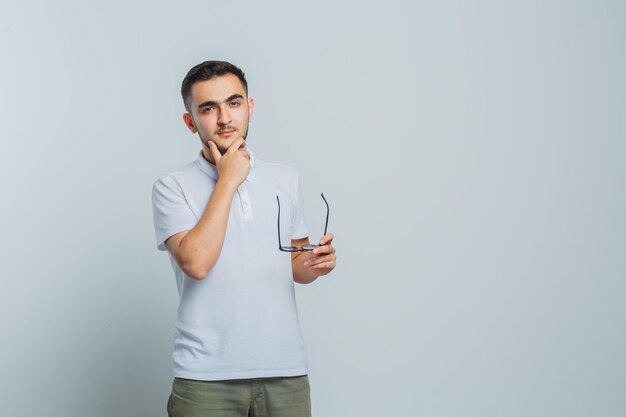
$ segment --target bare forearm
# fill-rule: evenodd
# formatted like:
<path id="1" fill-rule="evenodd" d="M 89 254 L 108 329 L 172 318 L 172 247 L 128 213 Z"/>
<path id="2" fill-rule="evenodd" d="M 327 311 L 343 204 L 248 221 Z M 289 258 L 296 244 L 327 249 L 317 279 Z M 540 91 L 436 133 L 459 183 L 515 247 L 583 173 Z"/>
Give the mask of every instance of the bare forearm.
<path id="1" fill-rule="evenodd" d="M 292 259 L 292 264 L 293 278 L 295 282 L 302 284 L 308 284 L 316 280 L 318 276 L 313 274 L 309 269 L 304 266 L 305 258 L 304 254 L 301 251 L 296 257 Z"/>
<path id="2" fill-rule="evenodd" d="M 181 241 L 179 247 L 180 261 L 189 271 L 193 271 L 192 277 L 202 279 L 213 266 L 220 255 L 224 240 L 232 201 L 236 187 L 230 183 L 222 182 L 218 180 L 203 214 L 194 228 L 189 231 Z"/>

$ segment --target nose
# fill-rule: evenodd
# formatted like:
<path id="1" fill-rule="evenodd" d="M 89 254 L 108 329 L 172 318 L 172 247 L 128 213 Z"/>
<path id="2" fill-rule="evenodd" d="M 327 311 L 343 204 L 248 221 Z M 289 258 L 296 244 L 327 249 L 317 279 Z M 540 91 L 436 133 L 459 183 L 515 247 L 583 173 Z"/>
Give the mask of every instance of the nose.
<path id="1" fill-rule="evenodd" d="M 223 125 L 229 124 L 231 122 L 231 118 L 230 113 L 227 107 L 225 106 L 220 108 L 220 110 L 218 120 L 218 124 Z"/>

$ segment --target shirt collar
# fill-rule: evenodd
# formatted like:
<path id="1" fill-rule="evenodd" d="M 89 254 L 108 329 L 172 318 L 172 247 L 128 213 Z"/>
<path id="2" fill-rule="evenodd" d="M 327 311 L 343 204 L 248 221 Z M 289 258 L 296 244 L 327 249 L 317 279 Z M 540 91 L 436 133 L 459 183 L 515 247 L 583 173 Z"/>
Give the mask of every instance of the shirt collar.
<path id="1" fill-rule="evenodd" d="M 202 150 L 200 150 L 196 163 L 200 170 L 207 174 L 211 178 L 217 182 L 219 175 L 216 166 L 212 164 L 205 159 L 203 155 Z M 254 155 L 252 151 L 248 148 L 246 148 L 250 157 L 250 170 L 247 176 L 245 181 L 253 181 L 256 175 L 256 163 Z"/>

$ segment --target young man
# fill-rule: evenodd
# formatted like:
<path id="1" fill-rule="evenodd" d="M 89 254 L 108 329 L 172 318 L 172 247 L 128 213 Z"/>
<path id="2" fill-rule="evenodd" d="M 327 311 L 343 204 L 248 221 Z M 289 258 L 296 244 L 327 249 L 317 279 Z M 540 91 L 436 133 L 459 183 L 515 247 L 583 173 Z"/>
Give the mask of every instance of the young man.
<path id="1" fill-rule="evenodd" d="M 203 145 L 197 160 L 157 180 L 153 188 L 153 212 L 158 249 L 168 250 L 176 278 L 180 297 L 174 337 L 174 382 L 167 406 L 169 417 L 245 417 L 250 416 L 291 417 L 310 416 L 311 412 L 306 350 L 300 331 L 294 293 L 294 282 L 306 284 L 332 271 L 337 261 L 331 232 L 322 237 L 314 250 L 287 252 L 279 250 L 277 217 L 280 203 L 280 240 L 298 248 L 309 243 L 303 212 L 302 192 L 297 172 L 289 167 L 257 160 L 245 142 L 255 102 L 249 97 L 244 72 L 228 62 L 206 61 L 192 68 L 183 81 L 181 91 L 186 110 L 182 119 L 193 134 L 197 133 Z"/>

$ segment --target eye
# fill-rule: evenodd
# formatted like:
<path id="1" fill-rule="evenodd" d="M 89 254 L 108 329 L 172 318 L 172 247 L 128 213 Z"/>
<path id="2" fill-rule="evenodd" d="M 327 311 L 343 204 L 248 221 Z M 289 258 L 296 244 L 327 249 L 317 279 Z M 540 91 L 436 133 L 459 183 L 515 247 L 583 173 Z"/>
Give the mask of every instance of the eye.
<path id="1" fill-rule="evenodd" d="M 209 106 L 205 106 L 202 110 L 202 113 L 206 113 L 211 111 L 212 109 L 213 111 L 213 107 Z"/>
<path id="2" fill-rule="evenodd" d="M 233 101 L 231 102 L 230 103 L 231 107 L 236 107 L 240 105 L 241 103 L 237 101 Z"/>

